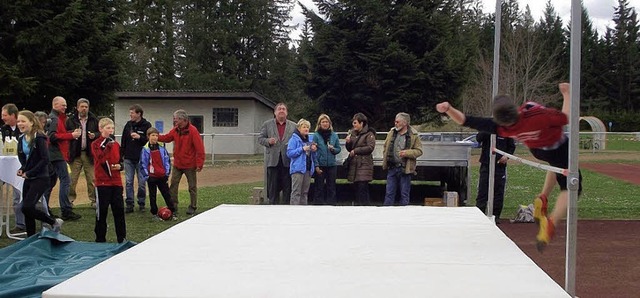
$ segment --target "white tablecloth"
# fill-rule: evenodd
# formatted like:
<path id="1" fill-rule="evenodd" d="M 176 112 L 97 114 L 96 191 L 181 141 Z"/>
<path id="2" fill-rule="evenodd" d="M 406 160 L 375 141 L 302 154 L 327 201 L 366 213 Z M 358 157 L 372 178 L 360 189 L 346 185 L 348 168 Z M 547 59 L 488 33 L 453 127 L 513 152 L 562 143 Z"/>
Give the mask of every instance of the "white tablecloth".
<path id="1" fill-rule="evenodd" d="M 570 297 L 567 293 L 544 272 L 476 208 L 419 207 L 366 207 L 222 205 L 181 223 L 94 267 L 44 292 L 43 297 L 543 297 Z"/>
<path id="2" fill-rule="evenodd" d="M 10 234 L 10 215 L 12 212 L 11 207 L 13 203 L 14 186 L 20 193 L 22 190 L 24 179 L 16 175 L 21 166 L 21 165 L 17 156 L 0 156 L 0 179 L 3 183 L 0 184 L 0 236 L 3 232 L 13 239 L 24 239 L 18 236 L 21 234 Z"/>
<path id="3" fill-rule="evenodd" d="M 17 171 L 20 169 L 21 165 L 19 161 L 17 156 L 0 156 L 0 180 L 13 186 L 22 192 L 22 188 L 24 180 L 22 177 L 17 176 Z"/>

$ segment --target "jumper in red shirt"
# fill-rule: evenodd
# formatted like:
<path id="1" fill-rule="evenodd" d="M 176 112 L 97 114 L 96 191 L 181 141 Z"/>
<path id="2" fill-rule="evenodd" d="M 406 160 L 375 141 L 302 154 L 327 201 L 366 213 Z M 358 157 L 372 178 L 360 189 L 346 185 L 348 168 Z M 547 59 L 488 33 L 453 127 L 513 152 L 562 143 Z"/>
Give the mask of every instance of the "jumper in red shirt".
<path id="1" fill-rule="evenodd" d="M 562 140 L 563 132 L 563 126 L 567 124 L 568 120 L 566 115 L 560 111 L 531 102 L 527 102 L 519 108 L 519 119 L 517 123 L 509 127 L 497 126 L 497 134 L 504 137 L 509 137 L 514 138 L 522 142 L 529 148 L 543 148 L 553 146 Z"/>

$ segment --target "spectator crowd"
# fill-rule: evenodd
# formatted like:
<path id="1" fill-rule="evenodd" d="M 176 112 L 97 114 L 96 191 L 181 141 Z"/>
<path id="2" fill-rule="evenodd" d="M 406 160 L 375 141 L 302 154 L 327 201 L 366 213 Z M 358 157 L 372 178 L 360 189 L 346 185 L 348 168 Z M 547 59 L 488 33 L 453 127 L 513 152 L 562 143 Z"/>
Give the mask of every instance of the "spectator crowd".
<path id="1" fill-rule="evenodd" d="M 183 173 L 187 178 L 190 196 L 190 203 L 186 210 L 187 215 L 195 214 L 197 207 L 197 173 L 202 170 L 205 158 L 204 144 L 197 130 L 190 122 L 186 111 L 178 110 L 173 113 L 174 127 L 163 135 L 143 117 L 143 108 L 136 104 L 129 107 L 130 119 L 126 124 L 119 142 L 115 136 L 115 125 L 112 119 L 105 117 L 99 118 L 90 111 L 90 101 L 85 98 L 78 99 L 73 113 L 67 114 L 67 103 L 65 98 L 57 96 L 52 99 L 52 108 L 50 113 L 19 110 L 15 104 L 9 103 L 2 106 L 2 141 L 8 148 L 12 143 L 21 166 L 16 174 L 24 179 L 23 189 L 13 189 L 12 195 L 15 224 L 9 234 L 30 236 L 36 233 L 36 219 L 51 230 L 59 232 L 64 222 L 81 220 L 82 216 L 74 211 L 74 203 L 78 196 L 76 190 L 81 173 L 85 178 L 88 198 L 92 207 L 96 208 L 95 229 L 95 242 L 106 242 L 108 208 L 112 212 L 118 242 L 126 241 L 126 228 L 125 213 L 133 213 L 136 202 L 140 211 L 146 211 L 146 196 L 148 186 L 150 211 L 154 220 L 159 220 L 156 195 L 158 188 L 171 214 L 170 219 L 176 220 L 178 215 L 178 187 Z M 53 213 L 49 207 L 52 189 L 58 184 L 59 215 Z M 174 142 L 173 164 L 163 142 Z M 120 171 L 124 171 L 124 189 L 122 178 Z M 137 177 L 137 191 L 133 188 Z M 36 207 L 40 201 L 43 207 Z"/>

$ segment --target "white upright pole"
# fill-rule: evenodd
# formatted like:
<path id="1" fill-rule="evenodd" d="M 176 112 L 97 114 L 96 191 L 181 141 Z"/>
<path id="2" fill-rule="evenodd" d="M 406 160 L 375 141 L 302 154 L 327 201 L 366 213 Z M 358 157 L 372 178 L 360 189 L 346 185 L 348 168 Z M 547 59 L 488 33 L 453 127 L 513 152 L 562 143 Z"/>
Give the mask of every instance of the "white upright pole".
<path id="1" fill-rule="evenodd" d="M 565 291 L 575 297 L 576 292 L 575 285 L 576 266 L 577 220 L 577 205 L 579 181 L 578 165 L 579 133 L 580 95 L 581 56 L 582 14 L 581 0 L 572 0 L 571 10 L 570 69 L 570 87 L 571 105 L 569 122 L 570 126 L 569 153 L 569 175 L 567 181 L 569 193 L 567 220 L 566 258 L 565 281 Z"/>
<path id="2" fill-rule="evenodd" d="M 500 55 L 501 37 L 501 6 L 502 0 L 496 0 L 494 31 L 493 71 L 492 80 L 492 94 L 489 100 L 489 106 L 492 106 L 492 101 L 498 95 L 499 81 Z M 492 149 L 490 153 L 489 184 L 487 198 L 487 208 L 486 213 L 489 218 L 491 218 L 493 214 L 494 190 L 494 185 L 495 181 L 494 177 L 495 169 L 495 155 Z M 491 148 L 495 148 L 496 146 L 495 140 L 496 138 L 495 134 L 492 134 L 490 139 L 491 141 Z"/>
<path id="3" fill-rule="evenodd" d="M 488 187 L 486 213 L 487 217 L 491 219 L 494 215 L 493 213 L 495 181 L 495 168 L 496 156 L 495 151 L 491 148 L 496 148 L 497 144 L 496 143 L 496 135 L 492 134 L 490 137 L 490 149 L 488 153 L 489 155 L 489 170 L 488 183 L 489 183 Z M 494 221 L 499 219 L 495 218 Z"/>
<path id="4" fill-rule="evenodd" d="M 500 52 L 501 40 L 501 6 L 502 0 L 496 0 L 495 18 L 494 29 L 494 42 L 493 63 L 492 96 L 490 100 L 490 104 L 497 94 L 498 93 L 499 83 Z"/>

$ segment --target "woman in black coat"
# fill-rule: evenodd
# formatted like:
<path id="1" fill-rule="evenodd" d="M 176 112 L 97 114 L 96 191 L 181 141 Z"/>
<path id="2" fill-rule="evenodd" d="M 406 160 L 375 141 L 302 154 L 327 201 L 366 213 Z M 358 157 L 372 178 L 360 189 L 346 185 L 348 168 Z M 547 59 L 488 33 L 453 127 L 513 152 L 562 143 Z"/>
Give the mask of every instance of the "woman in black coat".
<path id="1" fill-rule="evenodd" d="M 49 174 L 48 169 L 49 159 L 47 138 L 40 123 L 32 112 L 24 110 L 19 112 L 17 119 L 17 126 L 22 134 L 18 140 L 18 157 L 22 167 L 18 170 L 17 175 L 25 179 L 22 190 L 23 202 L 22 211 L 25 216 L 25 224 L 28 237 L 34 235 L 36 230 L 35 223 L 36 219 L 49 224 L 55 232 L 59 232 L 63 222 L 62 219 L 56 219 L 36 208 L 36 204 L 43 194 L 46 189 L 49 188 Z"/>

